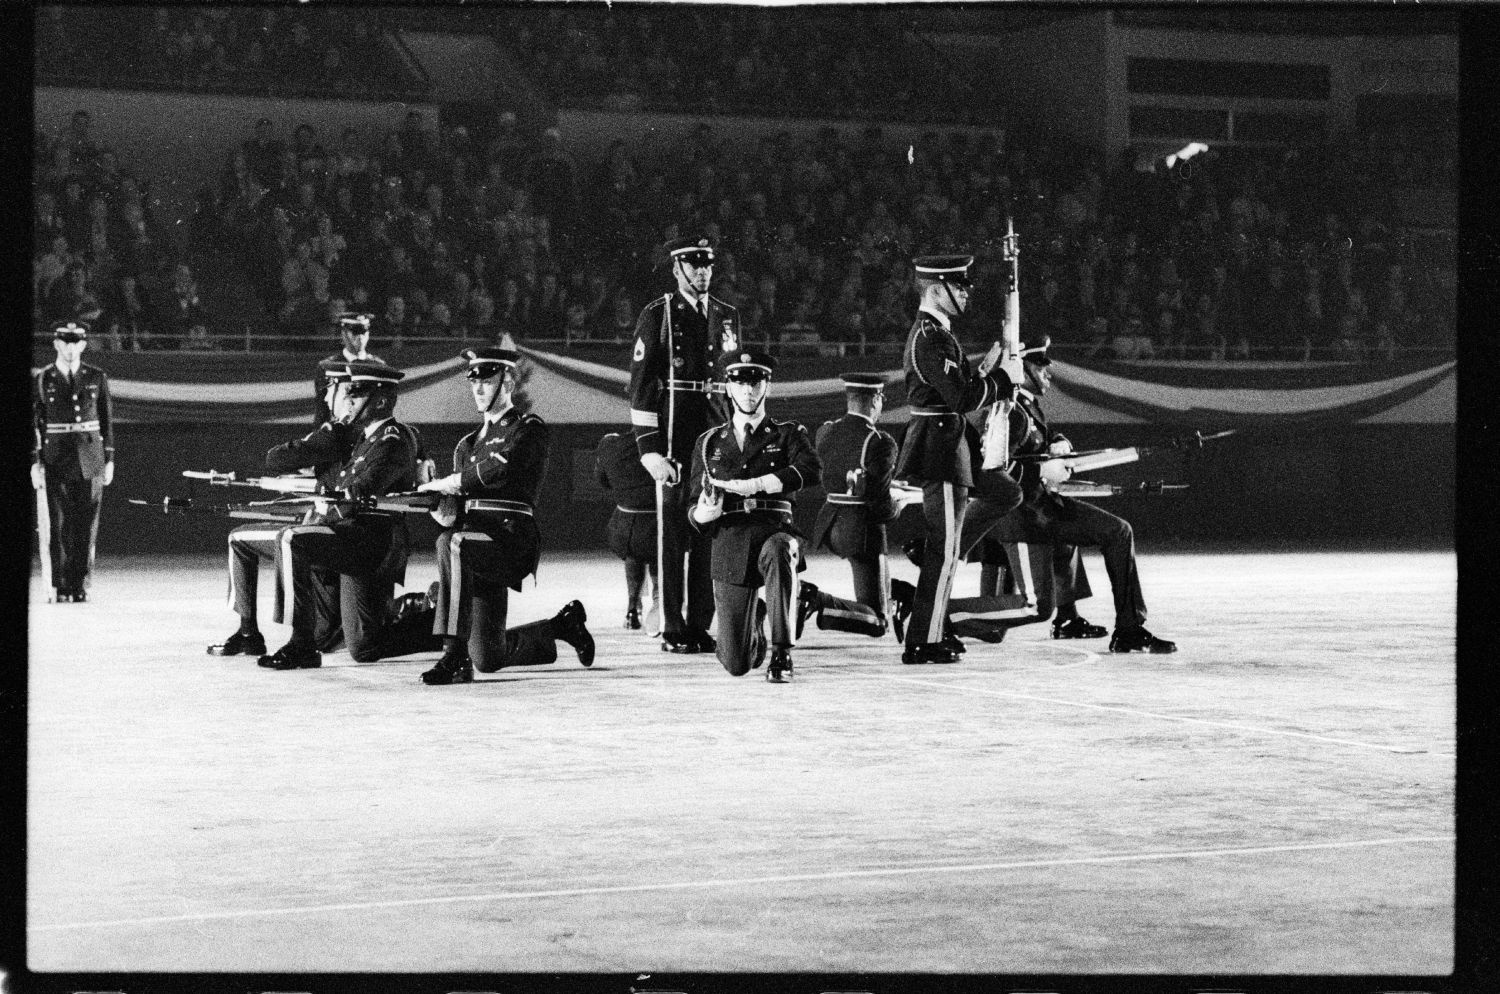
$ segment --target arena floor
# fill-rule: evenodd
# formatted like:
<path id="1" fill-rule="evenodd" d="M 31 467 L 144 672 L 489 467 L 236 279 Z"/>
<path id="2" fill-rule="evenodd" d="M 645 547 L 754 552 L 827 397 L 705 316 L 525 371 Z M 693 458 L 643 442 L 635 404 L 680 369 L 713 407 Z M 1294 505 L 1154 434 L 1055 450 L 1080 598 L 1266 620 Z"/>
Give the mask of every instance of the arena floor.
<path id="1" fill-rule="evenodd" d="M 502 672 L 466 686 L 427 688 L 417 681 L 431 656 L 360 665 L 339 653 L 320 670 L 278 673 L 203 652 L 233 628 L 217 557 L 102 561 L 89 604 L 45 605 L 33 580 L 29 685 L 28 964 L 33 971 L 174 972 L 694 972 L 1446 974 L 1453 968 L 1456 558 L 1452 553 L 1146 555 L 1140 565 L 1154 631 L 1181 644 L 1178 655 L 1111 657 L 1100 642 L 1051 642 L 1041 625 L 1015 631 L 1003 646 L 973 645 L 957 666 L 902 667 L 896 642 L 809 630 L 790 686 L 728 677 L 713 658 L 667 656 L 646 635 L 620 630 L 625 600 L 620 564 L 603 556 L 552 556 L 512 607 L 515 622 L 547 616 L 575 595 L 587 604 L 600 658 L 586 671 L 566 648 L 558 665 Z M 807 577 L 838 593 L 850 585 L 841 561 L 812 561 Z M 1103 624 L 1111 618 L 1102 562 L 1088 559 L 1099 593 L 1082 613 Z M 412 564 L 417 588 L 436 576 L 430 557 Z M 263 626 L 274 648 L 286 631 Z"/>

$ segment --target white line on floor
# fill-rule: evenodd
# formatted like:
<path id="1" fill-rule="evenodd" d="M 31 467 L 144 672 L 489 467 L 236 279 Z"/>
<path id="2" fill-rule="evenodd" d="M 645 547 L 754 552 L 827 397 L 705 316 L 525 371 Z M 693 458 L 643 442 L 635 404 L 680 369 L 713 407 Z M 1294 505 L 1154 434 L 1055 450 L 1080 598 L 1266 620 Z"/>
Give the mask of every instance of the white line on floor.
<path id="1" fill-rule="evenodd" d="M 1216 849 L 1184 850 L 939 866 L 899 867 L 753 877 L 677 881 L 655 884 L 636 884 L 477 894 L 219 912 L 27 926 L 30 932 L 46 932 L 94 928 L 138 926 L 319 913 L 550 898 L 676 891 L 818 881 L 1013 870 L 1068 866 L 1101 865 L 1185 859 L 1234 857 L 1432 843 L 1451 843 L 1456 836 L 1442 835 Z"/>
<path id="2" fill-rule="evenodd" d="M 1189 717 L 1110 705 L 1102 705 L 1056 698 L 979 688 L 966 683 L 962 685 L 943 681 L 898 677 L 875 673 L 861 673 L 865 677 L 934 688 L 966 694 L 975 694 L 1021 700 L 1027 700 L 1078 708 L 1126 714 L 1163 720 L 1235 729 L 1260 734 L 1298 738 L 1401 754 L 1415 754 L 1428 753 L 1425 748 L 1385 745 L 1237 723 Z"/>

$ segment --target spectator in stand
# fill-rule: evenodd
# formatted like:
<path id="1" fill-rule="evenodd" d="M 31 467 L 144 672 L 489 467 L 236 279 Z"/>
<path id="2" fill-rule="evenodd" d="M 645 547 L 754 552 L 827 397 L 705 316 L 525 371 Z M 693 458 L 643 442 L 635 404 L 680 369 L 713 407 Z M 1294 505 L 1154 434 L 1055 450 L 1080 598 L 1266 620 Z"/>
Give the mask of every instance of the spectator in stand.
<path id="1" fill-rule="evenodd" d="M 88 281 L 88 270 L 81 261 L 69 262 L 63 276 L 55 282 L 45 299 L 42 316 L 45 323 L 56 324 L 70 321 L 91 324 L 99 318 L 103 308 Z"/>
<path id="2" fill-rule="evenodd" d="M 539 146 L 524 162 L 521 174 L 523 183 L 530 193 L 538 214 L 545 216 L 554 227 L 571 227 L 578 204 L 578 168 L 574 158 L 564 149 L 560 131 L 554 127 L 543 132 Z"/>
<path id="3" fill-rule="evenodd" d="M 149 320 L 149 298 L 133 272 L 124 269 L 117 274 L 105 296 L 103 313 L 100 322 L 104 336 L 109 340 L 113 349 L 126 349 L 137 351 L 150 347 L 152 336 Z"/>
<path id="4" fill-rule="evenodd" d="M 566 322 L 566 302 L 555 271 L 549 270 L 541 274 L 537 291 L 531 302 L 529 327 L 525 333 L 531 338 L 554 339 L 559 337 Z"/>
<path id="5" fill-rule="evenodd" d="M 275 136 L 274 125 L 270 118 L 262 117 L 255 122 L 253 134 L 242 145 L 249 168 L 264 187 L 271 189 L 285 147 L 283 142 Z"/>
<path id="6" fill-rule="evenodd" d="M 47 309 L 43 302 L 50 299 L 54 288 L 65 285 L 62 278 L 73 261 L 65 236 L 57 235 L 52 238 L 49 249 L 37 257 L 33 265 L 32 296 L 39 331 L 44 322 Z"/>
<path id="7" fill-rule="evenodd" d="M 530 297 L 522 292 L 521 283 L 513 276 L 506 276 L 501 283 L 494 317 L 497 334 L 509 334 L 517 338 L 523 337 L 528 332 L 530 325 Z M 634 322 L 634 315 L 632 315 L 632 330 Z"/>
<path id="8" fill-rule="evenodd" d="M 161 332 L 158 340 L 163 348 L 177 348 L 188 342 L 201 342 L 206 332 L 206 317 L 200 301 L 198 287 L 191 270 L 185 263 L 173 267 L 170 283 L 158 300 L 158 314 L 153 323 Z"/>
<path id="9" fill-rule="evenodd" d="M 611 311 L 608 327 L 604 334 L 596 337 L 616 343 L 629 342 L 633 335 L 636 315 L 636 308 L 630 296 L 621 287 L 612 298 Z"/>
<path id="10" fill-rule="evenodd" d="M 1299 327 L 1297 294 L 1287 283 L 1284 266 L 1277 262 L 1272 262 L 1265 269 L 1265 284 L 1252 296 L 1251 324 L 1254 328 L 1255 344 L 1261 348 L 1259 358 L 1274 359 L 1298 359 L 1305 351 L 1302 332 Z"/>
<path id="11" fill-rule="evenodd" d="M 387 344 L 392 351 L 399 351 L 409 338 L 416 337 L 415 320 L 408 314 L 405 297 L 398 293 L 392 293 L 386 299 L 384 307 L 380 314 L 376 316 L 372 324 L 371 336 Z"/>
<path id="12" fill-rule="evenodd" d="M 1221 360 L 1226 352 L 1223 336 L 1218 331 L 1217 308 L 1214 297 L 1208 292 L 1199 294 L 1182 330 L 1180 345 L 1176 353 L 1177 357 L 1191 359 L 1210 359 Z"/>

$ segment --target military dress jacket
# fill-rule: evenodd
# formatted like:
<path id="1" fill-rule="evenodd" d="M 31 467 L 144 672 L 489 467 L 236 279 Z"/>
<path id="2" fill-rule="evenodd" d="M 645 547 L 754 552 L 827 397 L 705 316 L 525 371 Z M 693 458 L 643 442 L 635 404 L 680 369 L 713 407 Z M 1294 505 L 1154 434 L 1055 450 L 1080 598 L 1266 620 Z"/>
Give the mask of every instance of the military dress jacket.
<path id="1" fill-rule="evenodd" d="M 266 455 L 266 467 L 278 473 L 325 463 L 345 446 L 346 454 L 335 472 L 319 474 L 328 493 L 357 500 L 413 490 L 416 484 L 416 455 L 418 444 L 416 430 L 391 418 L 379 424 L 372 433 L 359 427 L 326 423 L 302 438 L 272 448 Z M 374 575 L 400 584 L 404 579 L 410 541 L 403 513 L 372 510 L 337 503 L 324 512 L 313 515 L 308 523 L 327 525 L 348 541 L 380 545 L 386 551 Z"/>
<path id="2" fill-rule="evenodd" d="M 654 453 L 670 456 L 685 467 L 690 464 L 694 442 L 705 429 L 725 419 L 707 388 L 714 378 L 714 364 L 721 353 L 741 348 L 739 316 L 736 307 L 708 294 L 706 319 L 676 290 L 645 305 L 636 323 L 628 392 L 632 428 L 639 455 Z"/>
<path id="3" fill-rule="evenodd" d="M 33 405 L 33 460 L 55 467 L 76 466 L 84 479 L 102 478 L 105 465 L 114 454 L 112 414 L 108 377 L 103 369 L 81 362 L 72 384 L 55 363 L 44 367 L 34 378 Z"/>
<path id="4" fill-rule="evenodd" d="M 655 511 L 655 484 L 653 479 L 641 464 L 633 436 L 628 437 L 616 432 L 604 435 L 596 449 L 594 477 L 599 486 L 612 492 L 617 506 L 632 511 Z"/>
<path id="5" fill-rule="evenodd" d="M 816 434 L 816 450 L 822 465 L 822 483 L 826 496 L 814 525 L 812 537 L 813 548 L 826 548 L 841 556 L 878 555 L 885 551 L 885 524 L 895 518 L 897 512 L 889 494 L 898 450 L 894 438 L 865 418 L 852 413 L 821 425 Z"/>
<path id="6" fill-rule="evenodd" d="M 459 441 L 454 451 L 453 472 L 461 474 L 464 505 L 454 529 L 482 532 L 504 547 L 504 555 L 487 578 L 520 591 L 522 581 L 536 570 L 540 555 L 540 539 L 534 511 L 545 478 L 550 446 L 550 428 L 537 414 L 522 414 L 513 407 L 492 424 L 482 425 Z M 514 507 L 485 507 L 491 501 L 510 502 Z"/>
<path id="7" fill-rule="evenodd" d="M 1016 512 L 1033 527 L 1045 528 L 1054 520 L 1064 520 L 1071 516 L 1075 499 L 1057 494 L 1046 487 L 1041 480 L 1040 461 L 1012 462 L 1011 473 L 1023 490 L 1023 502 Z M 1050 430 L 1038 396 L 1021 387 L 1010 413 L 1010 457 L 1042 455 L 1048 453 L 1051 443 L 1066 440 L 1064 434 Z"/>
<path id="8" fill-rule="evenodd" d="M 703 433 L 694 446 L 688 519 L 695 528 L 712 537 L 710 574 L 714 581 L 743 585 L 759 585 L 762 581 L 756 564 L 760 548 L 767 536 L 779 532 L 798 534 L 793 525 L 794 493 L 817 482 L 822 468 L 805 426 L 792 421 L 778 421 L 766 415 L 748 436 L 743 450 L 737 442 L 733 420 Z M 725 492 L 723 499 L 724 514 L 713 522 L 700 524 L 690 516 L 709 479 L 748 480 L 774 473 L 783 489 L 747 498 Z"/>
<path id="9" fill-rule="evenodd" d="M 1000 400 L 1012 399 L 1015 388 L 1008 375 L 998 365 L 983 376 L 970 363 L 957 338 L 930 313 L 919 311 L 906 345 L 903 363 L 911 420 L 901 447 L 895 472 L 897 478 L 918 484 L 946 482 L 972 487 L 981 462 L 979 432 L 964 416 Z"/>

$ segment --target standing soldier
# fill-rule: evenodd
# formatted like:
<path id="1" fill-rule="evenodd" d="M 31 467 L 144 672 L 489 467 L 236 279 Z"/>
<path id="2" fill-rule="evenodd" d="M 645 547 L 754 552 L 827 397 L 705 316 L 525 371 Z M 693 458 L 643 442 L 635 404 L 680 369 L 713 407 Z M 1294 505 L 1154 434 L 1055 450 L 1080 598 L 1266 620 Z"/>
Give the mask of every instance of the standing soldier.
<path id="1" fill-rule="evenodd" d="M 633 439 L 613 431 L 602 438 L 596 450 L 595 479 L 602 488 L 615 492 L 616 505 L 607 524 L 608 547 L 624 562 L 627 588 L 627 609 L 623 626 L 628 630 L 640 630 L 642 626 L 642 592 L 647 571 L 651 574 L 654 606 L 647 618 L 646 631 L 655 637 L 659 631 L 660 595 L 658 564 L 656 558 L 657 530 L 654 481 L 641 465 Z"/>
<path id="2" fill-rule="evenodd" d="M 712 582 L 718 618 L 717 656 L 730 675 L 741 676 L 761 664 L 766 649 L 761 613 L 768 610 L 773 653 L 767 676 L 769 682 L 783 683 L 792 679 L 793 612 L 798 604 L 797 573 L 804 568 L 801 539 L 792 525 L 792 494 L 819 479 L 820 462 L 803 425 L 768 418 L 765 407 L 774 360 L 764 353 L 751 350 L 723 355 L 717 364 L 726 382 L 733 412 L 728 423 L 705 432 L 694 447 L 692 470 L 692 523 L 711 539 Z M 757 590 L 764 585 L 766 606 L 758 607 Z"/>
<path id="3" fill-rule="evenodd" d="M 945 633 L 947 609 L 959 553 L 959 540 L 972 490 L 980 527 L 974 530 L 976 541 L 1022 500 L 1019 485 L 1001 470 L 982 471 L 979 432 L 963 415 L 1015 395 L 1016 379 L 998 362 L 999 343 L 978 370 L 972 367 L 951 325 L 965 311 L 972 287 L 972 255 L 918 257 L 913 260 L 920 297 L 919 311 L 906 345 L 903 363 L 912 418 L 897 461 L 896 476 L 922 486 L 924 527 L 920 574 L 912 616 L 907 626 L 903 664 L 948 663 L 956 661 L 955 639 Z"/>
<path id="4" fill-rule="evenodd" d="M 41 549 L 44 565 L 55 564 L 55 572 L 49 568 L 57 602 L 85 602 L 94 560 L 103 489 L 112 483 L 115 470 L 111 404 L 108 377 L 102 369 L 80 361 L 90 332 L 87 324 L 65 319 L 54 326 L 55 362 L 41 370 L 34 379 L 32 484 L 45 498 L 45 512 L 38 500 L 38 515 L 45 513 L 50 538 Z"/>
<path id="5" fill-rule="evenodd" d="M 913 606 L 915 588 L 903 581 L 890 579 L 886 550 L 886 524 L 896 518 L 902 507 L 892 501 L 891 487 L 898 447 L 893 437 L 876 426 L 884 406 L 884 381 L 879 374 L 844 373 L 847 413 L 837 420 L 825 422 L 816 434 L 816 450 L 822 465 L 822 484 L 827 495 L 814 525 L 811 547 L 828 549 L 850 562 L 855 597 L 852 602 L 824 592 L 808 581 L 801 584 L 798 637 L 806 618 L 816 612 L 819 628 L 853 632 L 879 637 L 886 633 L 888 616 L 893 620 L 898 640 L 904 637 L 904 623 Z"/>
<path id="6" fill-rule="evenodd" d="M 716 642 L 707 632 L 714 610 L 707 539 L 690 527 L 687 517 L 689 503 L 681 472 L 690 463 L 695 439 L 720 420 L 710 399 L 715 358 L 722 353 L 738 353 L 741 342 L 737 309 L 709 293 L 715 249 L 706 236 L 676 239 L 666 245 L 677 289 L 647 304 L 637 320 L 629 390 L 632 424 L 640 460 L 656 485 L 658 510 L 658 554 L 664 652 L 689 653 L 712 651 Z"/>
<path id="7" fill-rule="evenodd" d="M 411 490 L 416 486 L 418 442 L 414 430 L 395 419 L 396 384 L 405 374 L 377 361 L 347 363 L 350 380 L 345 398 L 353 448 L 330 481 L 330 490 L 344 499 L 315 514 L 311 522 L 283 527 L 276 538 L 276 564 L 282 586 L 277 622 L 285 617 L 285 601 L 290 601 L 291 640 L 274 654 L 259 657 L 259 666 L 277 670 L 319 668 L 318 619 L 329 600 L 336 595 L 347 649 L 356 662 L 367 662 L 431 648 L 433 639 L 410 622 L 394 626 L 390 611 L 393 586 L 403 580 L 409 551 L 407 528 L 403 514 L 354 506 L 362 499 Z M 286 452 L 286 463 L 268 458 L 268 468 L 281 469 L 325 461 L 322 454 Z"/>
<path id="8" fill-rule="evenodd" d="M 337 314 L 333 321 L 340 335 L 342 343 L 341 350 L 328 357 L 325 362 L 338 364 L 337 369 L 351 362 L 372 362 L 384 364 L 384 360 L 368 352 L 372 315 L 365 313 L 346 311 Z M 314 380 L 314 394 L 316 401 L 314 424 L 321 425 L 329 421 L 332 416 L 328 398 L 327 366 L 320 362 L 320 372 Z"/>
<path id="9" fill-rule="evenodd" d="M 420 489 L 461 499 L 433 514 L 445 526 L 436 543 L 439 582 L 434 633 L 442 637 L 443 655 L 436 665 L 420 677 L 428 686 L 472 682 L 474 669 L 488 673 L 504 667 L 551 664 L 557 659 L 556 640 L 573 645 L 583 666 L 591 667 L 596 645 L 587 629 L 584 605 L 573 599 L 552 618 L 507 630 L 508 589 L 520 590 L 523 579 L 534 572 L 539 561 L 540 542 L 533 509 L 544 480 L 550 437 L 549 427 L 535 414 L 521 414 L 513 405 L 517 351 L 488 346 L 461 352 L 468 365 L 467 377 L 482 425 L 459 441 L 454 454 L 454 473 L 422 485 Z"/>

